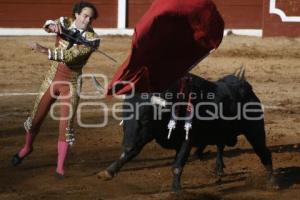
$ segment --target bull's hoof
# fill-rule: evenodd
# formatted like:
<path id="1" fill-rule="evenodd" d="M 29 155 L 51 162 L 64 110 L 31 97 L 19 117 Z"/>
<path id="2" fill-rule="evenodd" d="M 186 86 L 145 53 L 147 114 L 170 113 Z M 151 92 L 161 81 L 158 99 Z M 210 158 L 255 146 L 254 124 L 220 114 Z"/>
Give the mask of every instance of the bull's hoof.
<path id="1" fill-rule="evenodd" d="M 174 193 L 178 193 L 182 192 L 182 188 L 180 187 L 176 188 L 172 188 L 172 191 L 170 192 Z"/>
<path id="2" fill-rule="evenodd" d="M 271 175 L 268 180 L 267 186 L 269 189 L 278 190 L 280 189 L 277 179 L 273 176 L 275 175 Z"/>
<path id="3" fill-rule="evenodd" d="M 215 184 L 220 185 L 222 182 L 222 180 L 221 176 L 218 176 L 216 180 L 215 179 Z"/>
<path id="4" fill-rule="evenodd" d="M 175 183 L 172 187 L 172 193 L 178 193 L 182 191 L 182 190 L 181 186 L 176 184 L 175 186 Z"/>
<path id="5" fill-rule="evenodd" d="M 224 171 L 224 166 L 216 166 L 215 171 L 215 175 L 219 177 L 223 176 L 225 174 Z"/>
<path id="6" fill-rule="evenodd" d="M 225 176 L 223 175 L 225 174 L 223 168 L 217 169 L 216 167 L 215 171 L 215 175 L 219 177 Z"/>
<path id="7" fill-rule="evenodd" d="M 107 171 L 108 170 L 102 170 L 104 171 L 100 171 L 97 175 L 97 178 L 101 180 L 106 181 L 113 179 L 114 175 Z"/>

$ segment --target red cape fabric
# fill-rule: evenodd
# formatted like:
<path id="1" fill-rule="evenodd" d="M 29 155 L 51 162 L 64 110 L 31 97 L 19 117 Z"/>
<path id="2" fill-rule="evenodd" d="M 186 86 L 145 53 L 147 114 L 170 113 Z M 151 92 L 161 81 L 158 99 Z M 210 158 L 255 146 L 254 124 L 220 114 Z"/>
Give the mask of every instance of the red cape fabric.
<path id="1" fill-rule="evenodd" d="M 144 15 L 137 24 L 135 30 L 132 40 L 132 46 L 131 53 L 115 74 L 108 86 L 107 95 L 117 94 L 116 95 L 129 93 L 134 89 L 137 93 L 146 92 L 161 92 L 165 90 L 183 76 L 212 50 L 218 47 L 222 41 L 224 28 L 224 22 L 215 5 L 211 0 L 155 0 L 148 11 Z M 125 83 L 121 81 L 131 82 L 132 84 Z"/>

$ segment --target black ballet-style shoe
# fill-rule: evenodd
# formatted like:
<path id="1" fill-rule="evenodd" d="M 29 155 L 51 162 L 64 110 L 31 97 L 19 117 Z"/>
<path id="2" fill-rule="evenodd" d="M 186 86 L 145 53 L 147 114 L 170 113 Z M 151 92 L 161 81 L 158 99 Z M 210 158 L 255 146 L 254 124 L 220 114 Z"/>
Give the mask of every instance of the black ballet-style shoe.
<path id="1" fill-rule="evenodd" d="M 24 157 L 20 157 L 18 154 L 18 153 L 13 156 L 11 162 L 13 166 L 17 166 L 21 164 L 24 158 L 31 154 L 33 150 L 32 148 Z"/>
<path id="2" fill-rule="evenodd" d="M 64 174 L 61 174 L 57 172 L 55 172 L 55 178 L 58 180 L 63 180 L 64 178 Z"/>
<path id="3" fill-rule="evenodd" d="M 17 166 L 17 165 L 21 164 L 24 157 L 22 158 L 20 158 L 18 154 L 19 153 L 15 154 L 12 158 L 11 162 L 13 166 Z"/>

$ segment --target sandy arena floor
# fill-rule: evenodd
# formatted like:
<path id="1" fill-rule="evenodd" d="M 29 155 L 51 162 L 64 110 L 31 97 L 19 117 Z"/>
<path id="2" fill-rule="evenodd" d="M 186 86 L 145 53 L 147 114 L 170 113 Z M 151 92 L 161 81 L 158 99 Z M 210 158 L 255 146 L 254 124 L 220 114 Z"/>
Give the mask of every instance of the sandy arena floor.
<path id="1" fill-rule="evenodd" d="M 27 43 L 35 41 L 47 46 L 52 45 L 55 39 L 51 37 L 0 37 L 1 46 L 0 51 L 0 199 L 81 199 L 144 199 L 185 199 L 264 200 L 269 199 L 275 200 L 300 199 L 300 39 L 274 38 L 260 38 L 233 36 L 227 36 L 219 49 L 194 69 L 194 73 L 210 80 L 215 80 L 225 75 L 233 72 L 242 65 L 246 68 L 246 77 L 266 107 L 265 114 L 267 137 L 267 142 L 272 152 L 275 172 L 280 188 L 279 190 L 268 188 L 263 177 L 263 168 L 259 160 L 243 137 L 239 138 L 238 146 L 231 148 L 227 148 L 225 153 L 226 175 L 219 180 L 213 173 L 215 158 L 215 147 L 207 148 L 208 153 L 202 161 L 197 160 L 188 163 L 183 174 L 182 183 L 185 192 L 178 194 L 170 193 L 170 186 L 172 178 L 170 167 L 175 152 L 163 149 L 154 143 L 149 144 L 135 160 L 127 165 L 123 169 L 115 179 L 105 182 L 96 179 L 96 173 L 106 168 L 111 162 L 120 156 L 122 132 L 118 121 L 110 119 L 108 125 L 103 128 L 85 128 L 77 126 L 76 144 L 72 149 L 67 164 L 67 171 L 65 180 L 57 180 L 54 176 L 56 161 L 56 146 L 58 126 L 58 122 L 48 118 L 43 125 L 34 147 L 34 151 L 19 167 L 12 167 L 9 160 L 23 144 L 24 136 L 23 123 L 33 106 L 34 95 L 11 96 L 11 93 L 36 93 L 43 78 L 44 72 L 48 69 L 49 63 L 45 56 L 33 52 L 27 48 Z M 131 41 L 129 37 L 103 37 L 101 49 L 117 59 L 121 63 L 128 55 Z M 84 72 L 106 74 L 110 78 L 118 66 L 100 54 L 95 53 L 85 68 Z M 84 111 L 81 119 L 87 124 L 100 123 L 103 115 L 95 106 Z M 93 91 L 91 81 L 87 79 L 84 86 L 84 91 Z M 110 107 L 113 102 L 106 100 L 84 100 L 81 102 L 106 102 Z"/>

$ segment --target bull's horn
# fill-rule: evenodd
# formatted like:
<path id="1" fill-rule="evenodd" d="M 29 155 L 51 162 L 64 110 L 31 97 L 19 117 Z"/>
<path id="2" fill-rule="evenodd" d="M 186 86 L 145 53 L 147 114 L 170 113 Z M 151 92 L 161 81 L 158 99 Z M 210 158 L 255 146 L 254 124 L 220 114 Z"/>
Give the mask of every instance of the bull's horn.
<path id="1" fill-rule="evenodd" d="M 232 75 L 237 76 L 240 69 L 239 67 L 238 69 L 236 69 Z"/>
<path id="2" fill-rule="evenodd" d="M 245 69 L 243 67 L 241 75 L 242 76 L 238 79 L 242 80 L 245 80 Z"/>
<path id="3" fill-rule="evenodd" d="M 241 67 L 236 70 L 234 75 L 237 77 L 240 77 L 242 69 L 243 69 L 243 64 Z"/>
<path id="4" fill-rule="evenodd" d="M 235 76 L 239 78 L 240 79 L 244 69 L 244 68 L 243 64 L 239 69 L 236 70 L 236 72 Z"/>

